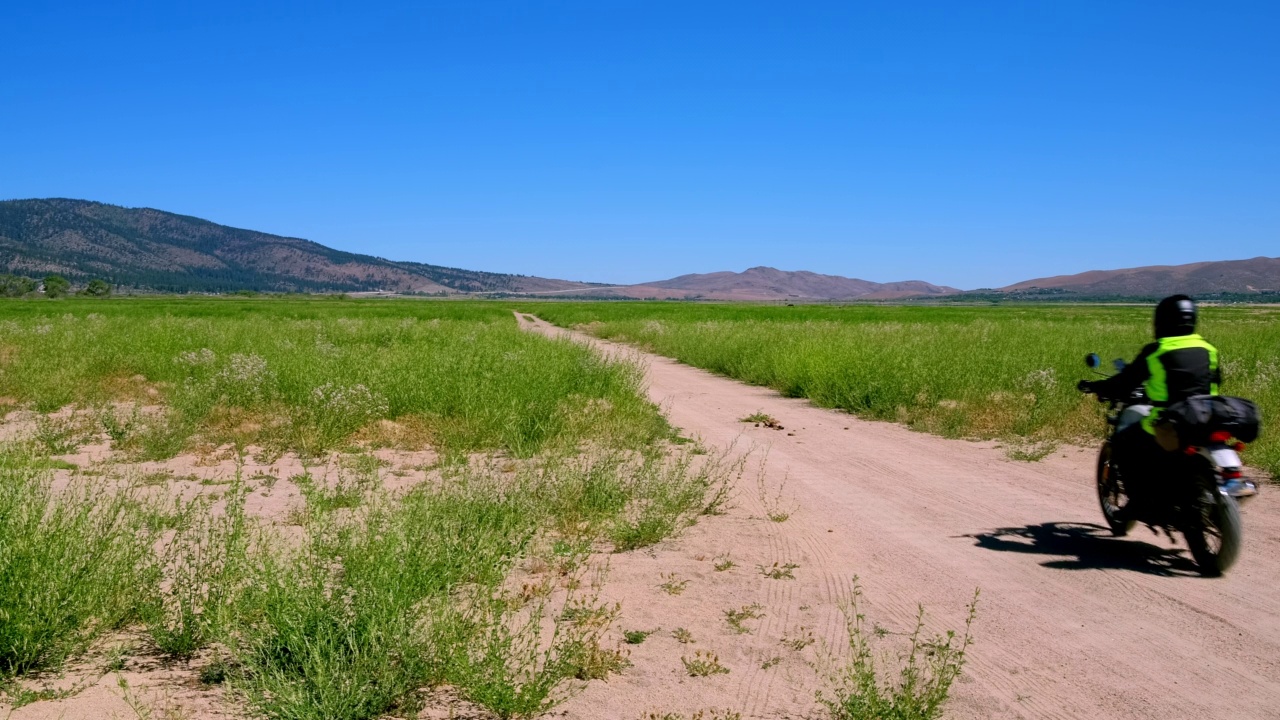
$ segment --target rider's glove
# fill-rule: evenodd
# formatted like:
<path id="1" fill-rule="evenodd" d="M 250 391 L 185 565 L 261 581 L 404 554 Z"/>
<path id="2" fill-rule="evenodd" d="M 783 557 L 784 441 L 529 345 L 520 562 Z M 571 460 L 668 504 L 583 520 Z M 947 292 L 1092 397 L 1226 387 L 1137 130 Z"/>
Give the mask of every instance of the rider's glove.
<path id="1" fill-rule="evenodd" d="M 1095 393 L 1094 383 L 1088 380 L 1082 380 L 1077 383 L 1077 389 L 1083 393 Z"/>

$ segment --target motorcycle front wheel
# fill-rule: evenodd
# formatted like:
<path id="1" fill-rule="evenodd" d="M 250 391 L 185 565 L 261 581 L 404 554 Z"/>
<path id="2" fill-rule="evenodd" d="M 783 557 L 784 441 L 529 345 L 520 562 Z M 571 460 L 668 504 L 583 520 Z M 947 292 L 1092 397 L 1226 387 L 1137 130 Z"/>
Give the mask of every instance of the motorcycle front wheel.
<path id="1" fill-rule="evenodd" d="M 1114 536 L 1121 537 L 1127 535 L 1136 522 L 1125 517 L 1124 511 L 1130 500 L 1121 480 L 1111 462 L 1111 443 L 1107 440 L 1101 448 L 1097 464 L 1097 491 L 1103 515 Z"/>
<path id="2" fill-rule="evenodd" d="M 1190 551 L 1202 574 L 1208 577 L 1219 577 L 1234 564 L 1238 557 L 1242 541 L 1242 524 L 1238 505 L 1235 499 L 1215 490 L 1210 491 L 1214 500 L 1203 502 L 1197 519 L 1184 532 Z"/>

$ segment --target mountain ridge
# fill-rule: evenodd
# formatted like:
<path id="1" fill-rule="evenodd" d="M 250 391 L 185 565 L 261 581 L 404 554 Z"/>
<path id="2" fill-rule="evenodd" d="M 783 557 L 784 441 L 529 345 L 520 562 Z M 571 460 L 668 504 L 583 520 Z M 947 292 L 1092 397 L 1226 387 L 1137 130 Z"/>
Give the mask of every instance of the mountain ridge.
<path id="1" fill-rule="evenodd" d="M 667 280 L 641 283 L 639 287 L 650 287 L 730 296 L 734 299 L 757 299 L 753 296 L 833 300 L 858 299 L 886 299 L 897 297 L 939 295 L 957 293 L 957 289 L 914 280 L 883 283 L 806 271 L 785 271 L 766 266 L 756 266 L 740 272 L 725 271 L 699 274 L 688 274 Z"/>
<path id="2" fill-rule="evenodd" d="M 1047 277 L 1024 281 L 1000 288 L 1000 292 L 1026 292 L 1036 290 L 1058 290 L 1087 295 L 1165 295 L 1177 292 L 1193 295 L 1229 292 L 1240 293 L 1280 292 L 1280 259 L 1261 256 L 1252 259 L 1196 262 L 1178 265 L 1159 265 L 1109 270 L 1092 270 L 1080 273 Z"/>
<path id="3" fill-rule="evenodd" d="M 238 290 L 292 291 L 367 291 L 382 290 L 407 293 L 444 294 L 459 292 L 522 292 L 589 288 L 592 284 L 525 276 L 482 272 L 411 262 L 402 262 L 338 250 L 307 240 L 221 225 L 200 218 L 149 208 L 129 208 L 82 200 L 55 198 L 0 201 L 0 265 L 9 273 L 39 276 L 54 272 L 78 281 L 97 276 L 128 287 L 173 292 L 226 292 Z"/>
<path id="4" fill-rule="evenodd" d="M 1196 295 L 1280 295 L 1280 258 L 1258 258 L 1084 272 L 1033 279 L 995 289 L 967 291 L 917 280 L 882 283 L 842 276 L 757 266 L 738 272 L 691 273 L 672 278 L 622 286 L 461 269 L 410 261 L 398 261 L 334 249 L 312 241 L 221 225 L 205 219 L 149 208 L 129 208 L 84 200 L 53 198 L 0 201 L 0 271 L 31 277 L 59 274 L 81 283 L 95 277 L 142 291 L 227 293 L 240 290 L 318 292 L 382 292 L 436 295 L 480 294 L 617 299 L 694 299 L 760 301 L 826 301 L 935 299 L 1061 299 L 1148 298 L 1180 292 Z"/>

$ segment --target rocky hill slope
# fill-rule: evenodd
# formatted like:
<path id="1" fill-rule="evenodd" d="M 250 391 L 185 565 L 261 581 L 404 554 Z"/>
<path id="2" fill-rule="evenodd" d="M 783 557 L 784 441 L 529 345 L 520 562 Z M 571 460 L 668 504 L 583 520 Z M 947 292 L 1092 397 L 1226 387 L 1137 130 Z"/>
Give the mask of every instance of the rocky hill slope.
<path id="1" fill-rule="evenodd" d="M 668 280 L 645 283 L 635 287 L 663 291 L 675 291 L 683 295 L 723 299 L 748 300 L 794 299 L 815 300 L 883 299 L 901 297 L 940 295 L 959 292 L 958 290 L 921 281 L 908 281 L 883 283 L 806 271 L 784 271 L 769 267 L 754 267 L 741 272 L 722 272 L 684 275 Z"/>
<path id="2" fill-rule="evenodd" d="M 386 291 L 449 294 L 459 292 L 524 292 L 587 288 L 588 284 L 523 276 L 481 272 L 391 260 L 335 250 L 311 241 L 224 226 L 205 220 L 147 208 L 128 208 L 81 200 L 47 199 L 0 201 L 0 266 L 8 273 L 37 277 L 53 272 L 78 282 L 101 277 L 121 286 L 169 292 L 288 291 Z"/>
<path id="3" fill-rule="evenodd" d="M 1152 266 L 1114 270 L 1100 270 L 1071 275 L 1034 279 L 1001 288 L 1002 292 L 1060 291 L 1089 296 L 1160 296 L 1178 292 L 1193 295 L 1208 295 L 1226 293 L 1259 293 L 1280 291 L 1280 258 L 1259 257 L 1246 260 L 1203 262 L 1173 266 Z"/>

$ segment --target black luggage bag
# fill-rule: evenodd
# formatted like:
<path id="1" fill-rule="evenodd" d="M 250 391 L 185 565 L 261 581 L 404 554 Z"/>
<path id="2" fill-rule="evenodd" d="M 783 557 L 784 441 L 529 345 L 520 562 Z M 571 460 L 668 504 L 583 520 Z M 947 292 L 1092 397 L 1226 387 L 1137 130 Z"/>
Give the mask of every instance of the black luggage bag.
<path id="1" fill-rule="evenodd" d="M 1240 441 L 1250 443 L 1256 440 L 1260 431 L 1261 419 L 1256 404 L 1243 398 L 1217 395 L 1195 395 L 1170 405 L 1161 411 L 1158 425 L 1162 425 L 1175 434 L 1181 446 L 1203 446 L 1209 443 L 1210 435 L 1216 432 L 1227 432 Z"/>

